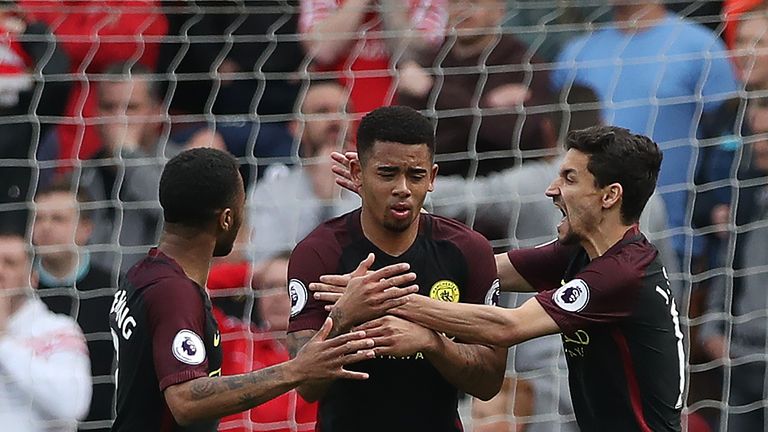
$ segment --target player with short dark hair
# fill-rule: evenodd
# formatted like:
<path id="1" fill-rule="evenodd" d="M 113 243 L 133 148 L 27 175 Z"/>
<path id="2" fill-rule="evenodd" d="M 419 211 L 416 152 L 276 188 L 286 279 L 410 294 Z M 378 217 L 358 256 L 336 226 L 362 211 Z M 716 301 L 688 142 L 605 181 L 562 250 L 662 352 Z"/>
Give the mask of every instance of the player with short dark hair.
<path id="1" fill-rule="evenodd" d="M 299 386 L 299 391 L 307 400 L 319 400 L 318 429 L 325 432 L 364 431 L 462 431 L 457 408 L 459 390 L 487 400 L 499 391 L 505 371 L 506 349 L 464 343 L 418 325 L 387 314 L 387 310 L 402 303 L 402 296 L 413 292 L 445 302 L 483 303 L 496 288 L 495 264 L 490 246 L 481 235 L 456 221 L 420 212 L 427 194 L 431 190 L 438 169 L 434 162 L 434 134 L 430 121 L 412 109 L 404 107 L 386 107 L 375 110 L 363 118 L 359 126 L 357 140 L 360 160 L 352 164 L 352 177 L 360 187 L 362 207 L 319 226 L 293 250 L 289 266 L 289 290 L 292 300 L 288 342 L 293 355 L 316 332 L 328 315 L 327 303 L 315 300 L 307 291 L 308 285 L 327 273 L 348 272 L 363 276 L 355 280 L 330 313 L 334 323 L 333 334 L 345 334 L 354 326 L 366 323 L 375 342 L 377 358 L 355 364 L 353 369 L 371 374 L 366 383 L 336 380 Z M 403 272 L 402 279 L 381 282 L 368 271 L 385 265 L 394 265 Z"/>
<path id="2" fill-rule="evenodd" d="M 501 291 L 538 291 L 537 295 L 515 310 L 438 302 L 410 294 L 407 304 L 388 310 L 392 314 L 469 342 L 503 346 L 511 346 L 539 336 L 561 333 L 569 370 L 570 388 L 578 425 L 584 431 L 680 431 L 684 388 L 685 358 L 678 314 L 666 274 L 657 250 L 639 231 L 638 222 L 641 213 L 656 184 L 662 156 L 656 144 L 648 138 L 618 127 L 598 126 L 569 133 L 566 154 L 557 177 L 545 191 L 564 215 L 557 228 L 558 237 L 550 243 L 529 249 L 515 250 L 496 256 Z M 327 276 L 314 286 L 316 298 L 335 302 L 343 290 L 338 287 L 356 285 L 358 277 Z M 371 329 L 369 324 L 354 329 Z"/>
<path id="3" fill-rule="evenodd" d="M 367 375 L 344 370 L 343 365 L 371 357 L 373 342 L 362 332 L 351 333 L 334 339 L 325 340 L 333 323 L 327 320 L 318 334 L 292 361 L 247 374 L 221 377 L 221 337 L 211 311 L 210 300 L 204 288 L 212 258 L 229 254 L 241 223 L 244 204 L 244 188 L 235 159 L 231 155 L 210 148 L 198 148 L 181 153 L 169 161 L 163 172 L 160 184 L 160 200 L 164 210 L 165 224 L 159 244 L 128 272 L 114 298 L 110 313 L 110 325 L 118 357 L 117 386 L 117 416 L 113 426 L 115 431 L 216 430 L 217 419 L 225 415 L 245 410 L 277 396 L 304 382 L 330 378 L 365 379 Z M 376 275 L 386 281 L 386 270 Z"/>

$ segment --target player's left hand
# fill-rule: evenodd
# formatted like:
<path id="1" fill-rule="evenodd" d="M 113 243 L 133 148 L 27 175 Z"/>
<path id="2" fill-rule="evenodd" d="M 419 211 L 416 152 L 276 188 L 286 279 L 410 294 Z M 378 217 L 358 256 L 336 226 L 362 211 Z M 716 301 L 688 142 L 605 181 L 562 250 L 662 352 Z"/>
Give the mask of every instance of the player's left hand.
<path id="1" fill-rule="evenodd" d="M 361 190 L 359 188 L 352 179 L 350 165 L 352 160 L 357 160 L 358 156 L 356 152 L 345 152 L 347 153 L 331 152 L 331 158 L 336 164 L 331 167 L 332 172 L 336 175 L 336 182 L 338 185 L 359 195 Z"/>
<path id="2" fill-rule="evenodd" d="M 365 331 L 366 337 L 373 339 L 375 347 L 374 351 L 377 356 L 387 355 L 400 357 L 409 356 L 419 352 L 426 352 L 433 351 L 439 342 L 439 335 L 435 332 L 419 325 L 395 316 L 387 315 L 355 327 L 352 331 Z"/>

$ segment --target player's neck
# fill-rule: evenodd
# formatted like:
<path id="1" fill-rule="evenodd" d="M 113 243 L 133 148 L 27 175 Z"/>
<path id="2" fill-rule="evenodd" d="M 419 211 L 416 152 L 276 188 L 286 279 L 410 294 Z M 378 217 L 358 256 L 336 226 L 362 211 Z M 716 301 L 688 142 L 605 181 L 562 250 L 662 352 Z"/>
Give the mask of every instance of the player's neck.
<path id="1" fill-rule="evenodd" d="M 580 242 L 591 260 L 603 255 L 612 247 L 622 240 L 627 231 L 634 225 L 625 225 L 620 222 L 615 224 L 603 224 L 595 231 L 586 237 Z"/>
<path id="2" fill-rule="evenodd" d="M 179 264 L 189 278 L 198 283 L 201 287 L 205 287 L 209 270 L 211 265 L 216 237 L 194 230 L 174 224 L 166 224 L 158 245 L 159 250 Z"/>
<path id="3" fill-rule="evenodd" d="M 418 216 L 412 225 L 402 232 L 396 232 L 385 228 L 369 217 L 364 207 L 361 213 L 361 225 L 363 233 L 368 240 L 381 250 L 391 256 L 397 257 L 406 252 L 414 242 L 417 237 L 420 217 Z"/>

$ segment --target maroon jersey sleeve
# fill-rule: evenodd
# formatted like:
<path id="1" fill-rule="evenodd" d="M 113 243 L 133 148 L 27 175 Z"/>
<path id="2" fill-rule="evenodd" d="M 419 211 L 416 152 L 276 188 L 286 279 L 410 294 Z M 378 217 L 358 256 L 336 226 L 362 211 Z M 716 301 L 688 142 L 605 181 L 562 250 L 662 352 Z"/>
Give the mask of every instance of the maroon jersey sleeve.
<path id="1" fill-rule="evenodd" d="M 208 359 L 203 340 L 205 333 L 205 310 L 199 289 L 192 281 L 181 278 L 164 278 L 146 290 L 143 297 L 152 339 L 153 355 L 155 370 L 161 391 L 170 386 L 208 375 Z"/>
<path id="2" fill-rule="evenodd" d="M 326 238 L 316 231 L 296 246 L 291 254 L 288 271 L 289 284 L 288 288 L 291 301 L 291 308 L 288 333 L 303 330 L 319 330 L 329 313 L 323 307 L 328 303 L 315 300 L 309 290 L 309 284 L 318 281 L 321 275 L 338 273 L 337 269 L 339 252 L 335 250 L 338 246 L 331 238 Z"/>
<path id="3" fill-rule="evenodd" d="M 557 240 L 537 247 L 515 250 L 510 250 L 507 254 L 510 261 L 518 273 L 537 291 L 545 291 L 559 287 L 563 276 L 576 248 L 564 246 Z"/>
<path id="4" fill-rule="evenodd" d="M 563 332 L 570 332 L 580 329 L 585 329 L 597 324 L 613 323 L 631 315 L 634 307 L 639 289 L 642 285 L 642 275 L 638 268 L 625 260 L 623 256 L 603 256 L 594 260 L 567 283 L 558 288 L 540 292 L 536 296 L 537 300 L 558 325 Z"/>
<path id="5" fill-rule="evenodd" d="M 465 257 L 468 267 L 469 276 L 467 290 L 467 296 L 461 301 L 468 303 L 496 305 L 498 303 L 499 289 L 496 267 L 493 251 L 488 241 L 481 235 L 467 228 L 468 235 L 457 242 Z"/>

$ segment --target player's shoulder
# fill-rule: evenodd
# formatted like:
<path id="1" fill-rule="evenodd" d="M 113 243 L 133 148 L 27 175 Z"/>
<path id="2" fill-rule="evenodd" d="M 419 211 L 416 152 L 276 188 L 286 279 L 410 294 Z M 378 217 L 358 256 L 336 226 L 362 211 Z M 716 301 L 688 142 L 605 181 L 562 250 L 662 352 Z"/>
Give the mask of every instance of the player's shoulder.
<path id="1" fill-rule="evenodd" d="M 359 215 L 360 209 L 359 208 L 352 211 L 322 223 L 309 233 L 305 238 L 298 242 L 293 251 L 309 249 L 322 250 L 338 249 L 348 242 L 350 238 L 354 236 L 356 230 L 354 220 L 355 216 Z"/>
<path id="2" fill-rule="evenodd" d="M 648 268 L 658 257 L 658 250 L 642 234 L 638 234 L 635 239 L 629 241 L 625 240 L 619 247 L 615 247 L 606 254 L 597 259 L 593 260 L 590 264 L 593 269 L 599 269 L 604 273 L 625 283 L 632 281 L 639 281 L 646 272 Z"/>
<path id="3" fill-rule="evenodd" d="M 433 239 L 438 240 L 448 241 L 455 244 L 461 248 L 466 247 L 473 248 L 490 249 L 490 245 L 487 239 L 481 234 L 462 223 L 453 219 L 442 216 L 431 214 L 421 214 L 422 221 L 427 223 L 431 232 L 430 234 Z"/>

